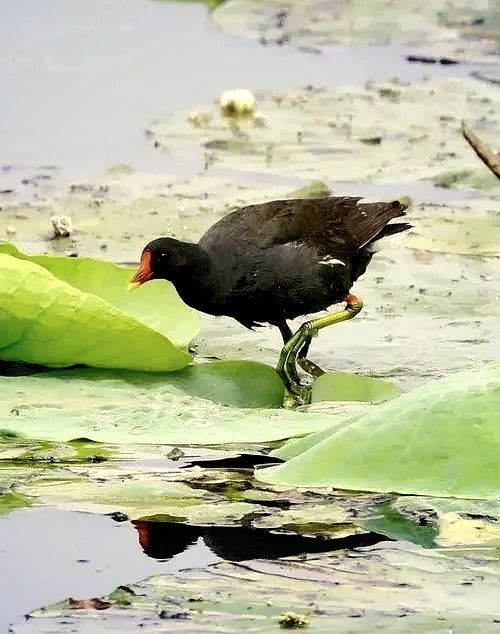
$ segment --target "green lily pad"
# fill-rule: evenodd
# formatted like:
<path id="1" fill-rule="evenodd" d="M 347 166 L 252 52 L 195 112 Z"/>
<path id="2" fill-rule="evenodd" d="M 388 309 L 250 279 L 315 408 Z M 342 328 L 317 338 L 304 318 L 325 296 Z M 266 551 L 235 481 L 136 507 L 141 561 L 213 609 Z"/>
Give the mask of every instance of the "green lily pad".
<path id="1" fill-rule="evenodd" d="M 191 356 L 173 344 L 168 337 L 184 347 L 199 330 L 199 318 L 192 310 L 183 304 L 171 286 L 163 285 L 144 289 L 145 293 L 126 293 L 126 285 L 134 269 L 89 259 L 42 256 L 27 257 L 10 244 L 5 243 L 0 246 L 0 266 L 2 270 L 0 292 L 2 299 L 0 346 L 0 358 L 6 361 L 17 361 L 59 367 L 80 364 L 92 366 L 154 371 L 167 371 L 182 368 L 190 362 Z"/>
<path id="2" fill-rule="evenodd" d="M 500 495 L 500 471 L 498 467 L 498 455 L 500 451 L 500 428 L 498 424 L 498 413 L 500 409 L 500 364 L 484 364 L 431 383 L 370 410 L 344 427 L 335 426 L 330 435 L 284 464 L 257 470 L 257 477 L 264 482 L 289 486 L 325 487 L 330 486 L 340 489 L 470 498 L 494 498 Z"/>
<path id="3" fill-rule="evenodd" d="M 401 394 L 401 391 L 394 383 L 377 378 L 341 372 L 327 373 L 318 378 L 313 385 L 311 402 L 334 401 L 349 401 L 380 402 L 388 400 Z"/>
<path id="4" fill-rule="evenodd" d="M 9 433 L 0 429 L 0 461 L 8 461 L 17 465 L 33 466 L 42 465 L 85 463 L 101 463 L 110 459 L 114 448 L 83 439 L 72 440 L 66 443 L 27 439 L 13 434 L 11 438 L 1 437 Z"/>
<path id="5" fill-rule="evenodd" d="M 496 257 L 499 253 L 500 215 L 498 211 L 498 205 L 494 199 L 471 199 L 456 206 L 437 206 L 423 204 L 416 206 L 412 209 L 412 219 L 415 226 L 408 235 L 405 241 L 405 246 L 432 252 L 452 253 L 488 257 Z"/>
<path id="6" fill-rule="evenodd" d="M 305 452 L 312 447 L 318 444 L 322 441 L 331 437 L 334 432 L 343 429 L 358 419 L 354 413 L 353 416 L 338 420 L 334 425 L 303 437 L 299 438 L 295 438 L 290 440 L 280 447 L 270 452 L 271 456 L 287 461 Z"/>
<path id="7" fill-rule="evenodd" d="M 5 514 L 7 514 L 16 509 L 31 506 L 32 502 L 29 498 L 22 494 L 15 492 L 10 491 L 2 492 L 0 489 L 0 517 Z"/>
<path id="8" fill-rule="evenodd" d="M 213 362 L 189 366 L 174 373 L 168 377 L 169 382 L 193 396 L 213 401 L 221 404 L 244 408 L 263 407 L 277 407 L 282 404 L 284 395 L 284 386 L 274 369 L 265 364 L 249 361 L 213 361 Z"/>
<path id="9" fill-rule="evenodd" d="M 100 478 L 76 477 L 64 479 L 59 477 L 40 479 L 32 483 L 28 482 L 23 488 L 23 493 L 34 496 L 46 504 L 77 508 L 81 510 L 103 513 L 119 510 L 135 518 L 161 513 L 168 514 L 182 521 L 191 513 L 190 507 L 201 505 L 206 492 L 194 490 L 182 483 L 165 481 L 159 474 L 140 473 L 138 477 L 131 474 L 126 478 L 122 478 L 119 473 L 114 477 L 105 477 L 103 473 Z"/>
<path id="10" fill-rule="evenodd" d="M 432 523 L 427 522 L 422 515 L 417 522 L 417 517 L 407 517 L 401 513 L 389 503 L 382 503 L 378 508 L 380 516 L 361 521 L 361 525 L 367 530 L 383 534 L 392 539 L 409 541 L 429 549 L 436 547 L 436 539 L 438 532 L 437 527 Z"/>
<path id="11" fill-rule="evenodd" d="M 249 361 L 249 372 L 260 379 L 238 380 L 247 375 L 244 362 L 201 364 L 182 375 L 171 375 L 105 372 L 88 369 L 40 374 L 36 376 L 4 377 L 0 383 L 0 429 L 19 434 L 23 437 L 63 442 L 76 438 L 85 438 L 99 442 L 118 444 L 154 443 L 196 445 L 231 443 L 255 443 L 282 439 L 323 429 L 339 419 L 344 420 L 360 407 L 359 403 L 330 403 L 320 412 L 301 412 L 270 408 L 282 395 L 283 389 L 272 369 L 265 366 L 256 372 L 256 365 Z M 213 399 L 221 398 L 231 404 L 246 404 L 246 408 L 228 407 L 191 394 L 191 387 L 196 395 L 203 393 Z M 249 409 L 250 404 L 259 408 Z"/>
<path id="12" fill-rule="evenodd" d="M 451 548 L 473 547 L 482 548 L 491 546 L 498 548 L 500 541 L 499 521 L 500 517 L 500 504 L 498 499 L 480 500 L 471 500 L 417 496 L 402 496 L 378 506 L 380 517 L 375 516 L 361 522 L 362 528 L 384 534 L 394 539 L 405 539 L 426 547 L 446 546 L 452 553 Z"/>
<path id="13" fill-rule="evenodd" d="M 308 184 L 295 190 L 289 194 L 289 198 L 314 198 L 329 197 L 333 195 L 333 192 L 327 184 L 320 180 L 315 180 Z"/>
<path id="14" fill-rule="evenodd" d="M 340 533 L 345 530 L 349 535 L 361 531 L 351 525 L 355 513 L 350 513 L 340 504 L 336 504 L 329 500 L 326 504 L 304 504 L 299 507 L 278 511 L 263 517 L 255 519 L 251 524 L 257 528 L 276 529 L 280 528 L 302 534 L 322 532 L 326 534 L 327 528 L 333 533 Z"/>

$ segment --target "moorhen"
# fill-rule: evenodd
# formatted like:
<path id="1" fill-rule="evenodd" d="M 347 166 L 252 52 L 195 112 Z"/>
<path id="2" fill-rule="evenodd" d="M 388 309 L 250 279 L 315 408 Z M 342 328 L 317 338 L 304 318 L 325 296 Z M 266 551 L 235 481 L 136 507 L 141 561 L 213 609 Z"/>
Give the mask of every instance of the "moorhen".
<path id="1" fill-rule="evenodd" d="M 128 288 L 134 288 L 152 279 L 165 279 L 172 282 L 181 298 L 186 304 L 205 313 L 230 316 L 249 329 L 268 323 L 279 328 L 285 342 L 276 369 L 289 391 L 302 398 L 304 394 L 296 368 L 296 362 L 307 372 L 315 377 L 324 373 L 320 368 L 306 358 L 311 340 L 319 329 L 354 317 L 362 309 L 362 301 L 349 292 L 353 284 L 365 271 L 375 251 L 377 240 L 409 229 L 411 225 L 405 222 L 387 224 L 392 220 L 404 215 L 409 203 L 397 200 L 390 202 L 360 203 L 361 197 L 330 197 L 326 198 L 279 200 L 240 208 L 222 218 L 203 235 L 197 244 L 164 237 L 153 240 L 143 249 L 139 267 Z M 305 322 L 293 335 L 286 320 L 324 310 L 341 301 L 348 303 L 344 310 Z"/>

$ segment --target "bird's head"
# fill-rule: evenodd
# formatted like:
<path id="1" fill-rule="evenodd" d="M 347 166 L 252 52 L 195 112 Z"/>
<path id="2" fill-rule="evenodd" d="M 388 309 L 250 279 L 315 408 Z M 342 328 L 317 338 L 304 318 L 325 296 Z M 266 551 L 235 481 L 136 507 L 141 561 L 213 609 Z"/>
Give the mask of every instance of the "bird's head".
<path id="1" fill-rule="evenodd" d="M 139 266 L 128 286 L 128 290 L 132 290 L 153 279 L 162 279 L 169 280 L 175 283 L 186 275 L 200 270 L 198 265 L 205 265 L 206 255 L 198 245 L 184 242 L 169 237 L 161 237 L 147 244 L 142 253 Z"/>
<path id="2" fill-rule="evenodd" d="M 178 241 L 168 238 L 159 238 L 146 245 L 142 252 L 139 267 L 129 283 L 127 290 L 133 290 L 137 288 L 141 285 L 153 279 L 168 279 L 169 270 L 172 263 L 172 245 Z"/>

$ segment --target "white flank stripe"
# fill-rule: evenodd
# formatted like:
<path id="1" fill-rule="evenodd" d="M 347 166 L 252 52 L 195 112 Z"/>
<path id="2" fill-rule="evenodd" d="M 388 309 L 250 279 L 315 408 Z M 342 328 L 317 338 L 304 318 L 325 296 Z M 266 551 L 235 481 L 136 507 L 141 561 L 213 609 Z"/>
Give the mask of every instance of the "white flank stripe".
<path id="1" fill-rule="evenodd" d="M 322 260 L 317 263 L 320 264 L 326 265 L 330 266 L 339 265 L 345 266 L 345 263 L 331 256 L 327 256 Z"/>

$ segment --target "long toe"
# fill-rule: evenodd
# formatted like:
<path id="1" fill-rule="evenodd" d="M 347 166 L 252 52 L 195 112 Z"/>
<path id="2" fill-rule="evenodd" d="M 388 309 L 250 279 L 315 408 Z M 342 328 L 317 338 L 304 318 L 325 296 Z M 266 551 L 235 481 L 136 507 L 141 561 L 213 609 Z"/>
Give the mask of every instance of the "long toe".
<path id="1" fill-rule="evenodd" d="M 314 378 L 318 378 L 326 373 L 322 368 L 315 363 L 306 358 L 301 358 L 300 355 L 297 359 L 297 362 L 302 369 Z"/>

